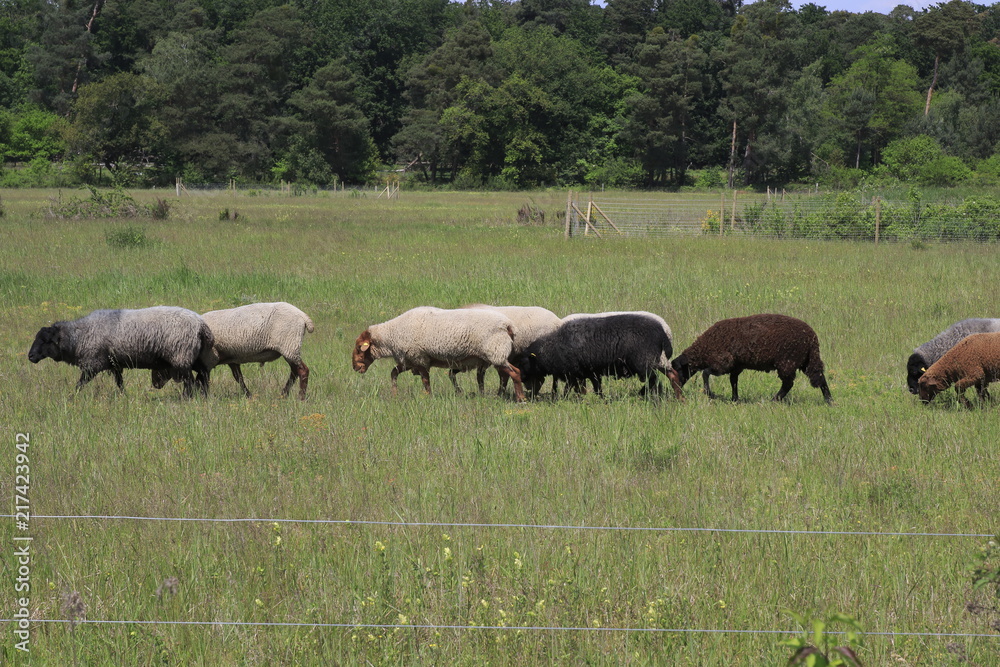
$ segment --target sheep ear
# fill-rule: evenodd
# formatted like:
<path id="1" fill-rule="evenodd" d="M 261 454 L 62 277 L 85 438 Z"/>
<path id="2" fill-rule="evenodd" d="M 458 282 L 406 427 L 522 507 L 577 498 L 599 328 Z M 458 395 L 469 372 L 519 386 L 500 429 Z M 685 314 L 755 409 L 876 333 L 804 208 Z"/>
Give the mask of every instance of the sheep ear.
<path id="1" fill-rule="evenodd" d="M 365 341 L 367 342 L 362 343 L 359 349 L 363 352 L 368 350 L 370 346 L 370 341 Z"/>

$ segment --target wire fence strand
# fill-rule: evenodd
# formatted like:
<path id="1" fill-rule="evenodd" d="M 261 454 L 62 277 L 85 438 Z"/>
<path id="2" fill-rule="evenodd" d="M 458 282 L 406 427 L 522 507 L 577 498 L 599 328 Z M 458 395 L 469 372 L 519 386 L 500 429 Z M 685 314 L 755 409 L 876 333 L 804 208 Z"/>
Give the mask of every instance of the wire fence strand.
<path id="1" fill-rule="evenodd" d="M 287 523 L 340 525 L 344 526 L 363 525 L 405 527 L 524 529 L 555 530 L 646 532 L 701 532 L 730 533 L 855 536 L 963 538 L 993 538 L 995 533 L 958 533 L 855 531 L 783 529 L 727 528 L 711 527 L 603 526 L 517 523 L 410 522 L 406 521 L 329 519 L 249 518 L 171 517 L 160 517 L 129 515 L 32 515 L 31 519 L 84 520 L 106 520 L 211 523 Z M 14 518 L 13 514 L 0 515 L 6 518 Z"/>
<path id="2" fill-rule="evenodd" d="M 748 629 L 654 628 L 564 626 L 512 626 L 478 625 L 390 624 L 295 622 L 202 621 L 136 620 L 31 619 L 30 623 L 55 624 L 139 625 L 274 627 L 303 628 L 409 630 L 415 629 L 467 631 L 482 630 L 492 631 L 624 633 L 733 634 L 779 635 L 798 634 L 800 630 Z M 860 633 L 869 636 L 952 638 L 979 638 L 1000 639 L 1000 634 L 911 632 L 905 631 L 876 631 Z M 824 634 L 843 635 L 845 631 L 827 630 Z M 19 619 L 5 619 L 1 623 L 12 623 Z"/>

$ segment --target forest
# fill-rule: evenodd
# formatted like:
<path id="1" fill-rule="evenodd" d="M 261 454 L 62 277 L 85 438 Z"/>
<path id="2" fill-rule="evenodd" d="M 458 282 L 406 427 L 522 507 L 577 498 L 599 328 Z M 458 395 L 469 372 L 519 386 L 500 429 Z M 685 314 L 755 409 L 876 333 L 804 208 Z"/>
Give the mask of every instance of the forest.
<path id="1" fill-rule="evenodd" d="M 1000 3 L 989 6 L 954 0 L 919 11 L 901 4 L 887 14 L 831 11 L 815 3 L 795 8 L 786 0 L 608 0 L 603 6 L 585 0 L 296 0 L 0 0 L 0 187 L 49 186 L 101 182 L 125 186 L 223 182 L 328 185 L 373 182 L 392 172 L 414 186 L 504 189 L 562 186 L 673 188 L 684 186 L 758 188 L 815 184 L 848 189 L 866 183 L 905 182 L 935 186 L 1000 184 Z"/>

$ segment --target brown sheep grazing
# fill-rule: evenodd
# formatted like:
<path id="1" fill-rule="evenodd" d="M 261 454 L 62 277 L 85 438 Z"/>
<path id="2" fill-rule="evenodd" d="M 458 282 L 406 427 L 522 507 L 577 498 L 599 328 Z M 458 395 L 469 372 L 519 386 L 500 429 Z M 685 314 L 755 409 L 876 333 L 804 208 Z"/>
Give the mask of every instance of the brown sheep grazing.
<path id="1" fill-rule="evenodd" d="M 981 333 L 970 335 L 959 342 L 930 367 L 918 380 L 918 394 L 921 401 L 928 403 L 938 394 L 954 384 L 959 401 L 966 407 L 973 407 L 963 393 L 969 386 L 975 386 L 981 401 L 990 398 L 986 387 L 989 383 L 1000 379 L 1000 333 Z"/>
<path id="2" fill-rule="evenodd" d="M 797 369 L 801 370 L 810 380 L 812 386 L 820 389 L 827 403 L 833 403 L 824 372 L 824 365 L 820 357 L 818 338 L 814 330 L 805 322 L 788 316 L 776 314 L 761 314 L 723 320 L 712 325 L 690 346 L 671 362 L 678 374 L 682 386 L 696 372 L 703 370 L 706 393 L 714 399 L 709 383 L 709 375 L 729 374 L 733 401 L 738 401 L 738 377 L 743 370 L 776 371 L 783 385 L 773 399 L 782 401 L 792 388 Z"/>

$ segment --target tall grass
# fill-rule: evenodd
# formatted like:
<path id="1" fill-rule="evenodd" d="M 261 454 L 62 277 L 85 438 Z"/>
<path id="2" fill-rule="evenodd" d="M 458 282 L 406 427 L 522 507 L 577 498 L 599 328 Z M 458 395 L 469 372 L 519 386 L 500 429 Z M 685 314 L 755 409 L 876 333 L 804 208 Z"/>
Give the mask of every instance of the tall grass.
<path id="1" fill-rule="evenodd" d="M 971 557 L 986 539 L 956 537 L 528 528 L 523 525 L 917 533 L 996 533 L 1000 427 L 995 406 L 966 412 L 948 395 L 923 408 L 904 390 L 904 362 L 910 351 L 959 318 L 1000 314 L 995 246 L 966 244 L 912 246 L 704 238 L 580 242 L 561 239 L 562 193 L 533 193 L 530 202 L 546 212 L 546 225 L 515 223 L 526 195 L 404 193 L 398 202 L 364 198 L 201 195 L 173 202 L 169 220 L 143 223 L 154 243 L 122 251 L 106 243 L 107 220 L 46 220 L 39 214 L 48 193 L 5 193 L 4 253 L 0 253 L 0 397 L 11 444 L 16 431 L 31 432 L 33 514 L 350 520 L 355 523 L 213 523 L 33 519 L 32 606 L 37 619 L 67 618 L 67 596 L 78 591 L 88 620 L 197 621 L 206 625 L 34 625 L 31 657 L 44 664 L 490 663 L 777 664 L 789 656 L 778 635 L 726 631 L 794 629 L 783 611 L 851 614 L 867 632 L 989 634 L 996 614 L 967 612 L 967 603 L 992 604 L 971 590 Z M 678 351 L 718 318 L 779 311 L 807 320 L 818 332 L 836 406 L 827 407 L 802 376 L 783 406 L 769 402 L 779 383 L 774 374 L 744 373 L 740 402 L 709 401 L 691 381 L 686 402 L 642 400 L 637 381 L 611 381 L 606 395 L 518 404 L 488 393 L 455 396 L 442 372 L 432 373 L 433 396 L 423 396 L 418 378 L 401 375 L 399 396 L 389 393 L 389 361 L 360 376 L 350 371 L 349 352 L 359 331 L 415 305 L 459 306 L 472 301 L 545 306 L 558 313 L 628 309 L 656 311 L 671 323 Z M 178 388 L 152 391 L 147 373 L 127 372 L 124 396 L 103 376 L 75 394 L 76 369 L 47 360 L 33 367 L 25 357 L 37 328 L 99 308 L 179 304 L 199 311 L 267 300 L 289 300 L 310 314 L 317 327 L 303 345 L 312 374 L 307 402 L 277 398 L 288 372 L 280 363 L 244 369 L 254 398 L 246 401 L 225 368 L 216 371 L 208 399 L 182 400 Z M 871 635 L 860 655 L 866 664 L 999 664 L 997 639 Z M 595 628 L 591 631 L 377 628 L 369 625 Z M 224 622 L 346 624 L 353 627 L 230 626 Z M 614 632 L 596 628 L 685 629 L 721 632 Z M 13 496 L 13 446 L 0 491 Z M 400 526 L 404 523 L 510 524 L 506 526 Z M 10 546 L 15 528 L 4 520 L 0 539 Z M 240 217 L 220 222 L 218 212 L 227 207 Z M 6 643 L 3 660 L 21 659 Z"/>

